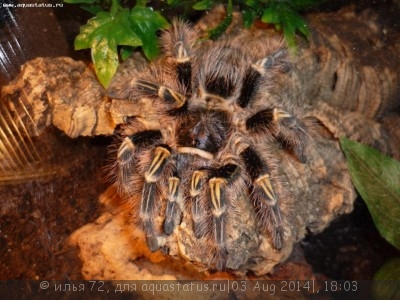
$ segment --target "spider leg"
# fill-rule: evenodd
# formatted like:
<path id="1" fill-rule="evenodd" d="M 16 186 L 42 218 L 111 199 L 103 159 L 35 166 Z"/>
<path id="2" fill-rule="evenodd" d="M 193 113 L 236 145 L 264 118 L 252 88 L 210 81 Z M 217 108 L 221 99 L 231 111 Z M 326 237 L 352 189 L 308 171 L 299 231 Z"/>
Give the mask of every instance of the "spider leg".
<path id="1" fill-rule="evenodd" d="M 175 20 L 174 19 L 172 28 L 162 34 L 161 39 L 164 53 L 174 61 L 177 80 L 184 87 L 186 95 L 190 96 L 192 92 L 192 72 L 191 53 L 198 38 L 198 32 L 191 26 L 181 21 Z"/>
<path id="2" fill-rule="evenodd" d="M 154 149 L 154 155 L 152 160 L 148 169 L 145 173 L 145 182 L 143 187 L 142 198 L 140 209 L 140 217 L 143 223 L 147 243 L 151 251 L 156 251 L 158 247 L 158 243 L 156 235 L 154 230 L 153 219 L 153 212 L 156 198 L 159 198 L 159 192 L 157 188 L 156 182 L 161 178 L 162 172 L 167 161 L 171 154 L 169 147 L 165 145 L 160 145 Z"/>
<path id="3" fill-rule="evenodd" d="M 187 51 L 184 47 L 183 43 L 181 41 L 176 44 L 177 49 L 178 47 L 177 54 L 178 52 L 177 59 L 177 65 L 176 69 L 178 80 L 186 89 L 187 94 L 191 96 L 192 90 L 191 82 L 192 70 L 192 66 L 190 60 L 190 58 Z"/>
<path id="4" fill-rule="evenodd" d="M 169 178 L 168 185 L 168 194 L 166 211 L 165 215 L 166 215 L 164 223 L 164 231 L 168 236 L 172 233 L 174 229 L 176 224 L 174 222 L 176 214 L 177 216 L 180 212 L 180 209 L 178 203 L 179 199 L 179 188 L 180 180 L 177 176 L 173 176 Z"/>
<path id="5" fill-rule="evenodd" d="M 271 135 L 287 149 L 292 152 L 301 162 L 306 162 L 305 147 L 308 137 L 304 124 L 290 113 L 278 108 L 271 107 L 262 110 L 256 113 L 247 119 L 245 124 L 248 132 L 255 133 L 266 133 Z M 270 55 L 249 66 L 246 71 L 243 77 L 243 81 L 239 96 L 236 104 L 242 108 L 250 107 L 262 85 L 267 86 L 276 72 L 280 71 L 287 72 L 290 66 L 286 49 L 280 48 Z"/>
<path id="6" fill-rule="evenodd" d="M 150 96 L 158 96 L 168 104 L 174 106 L 174 108 L 179 108 L 183 107 L 186 102 L 186 97 L 183 95 L 163 85 L 151 82 L 147 80 L 142 80 L 140 79 L 135 81 L 135 86 L 138 91 L 144 95 Z"/>
<path id="7" fill-rule="evenodd" d="M 191 209 L 194 229 L 194 233 L 196 238 L 200 238 L 206 234 L 207 225 L 204 217 L 206 213 L 205 210 L 204 203 L 201 198 L 200 195 L 202 187 L 208 175 L 206 170 L 198 170 L 193 173 L 191 180 L 190 191 L 190 195 L 192 198 L 192 204 Z"/>
<path id="8" fill-rule="evenodd" d="M 154 70 L 151 69 L 146 72 L 142 72 L 138 74 L 133 74 L 133 78 L 120 76 L 121 78 L 115 79 L 117 83 L 121 82 L 125 88 L 123 89 L 114 86 L 117 84 L 111 84 L 108 90 L 108 96 L 117 99 L 125 99 L 135 101 L 143 101 L 140 99 L 161 99 L 168 109 L 183 109 L 187 99 L 185 95 L 177 91 L 178 87 L 174 86 L 168 86 L 160 83 L 163 77 Z"/>
<path id="9" fill-rule="evenodd" d="M 185 88 L 188 95 L 191 95 L 192 91 L 191 81 L 192 71 L 192 65 L 190 59 L 188 45 L 185 45 L 185 41 L 178 39 L 174 46 L 173 52 L 176 63 L 176 73 L 178 81 Z"/>
<path id="10" fill-rule="evenodd" d="M 136 148 L 130 137 L 125 137 L 120 146 L 117 153 L 118 171 L 119 169 L 118 179 L 120 186 L 127 186 L 129 183 L 129 179 L 133 172 L 132 165 L 134 161 L 134 157 L 136 150 Z"/>
<path id="11" fill-rule="evenodd" d="M 261 84 L 265 84 L 270 81 L 270 80 L 279 69 L 285 72 L 289 69 L 289 64 L 287 60 L 288 55 L 286 49 L 279 48 L 269 56 L 259 60 L 255 63 L 248 66 L 247 70 L 245 72 L 242 80 L 243 82 L 241 87 L 239 96 L 237 99 L 237 104 L 242 108 L 249 106 L 260 88 Z"/>
<path id="12" fill-rule="evenodd" d="M 282 249 L 284 231 L 283 228 L 283 219 L 281 211 L 278 204 L 278 198 L 273 186 L 270 175 L 270 168 L 264 163 L 262 161 L 258 154 L 252 148 L 248 147 L 241 153 L 241 157 L 245 164 L 248 173 L 253 182 L 252 199 L 257 212 L 258 217 L 261 222 L 263 227 L 267 228 L 272 235 L 272 243 L 276 249 Z"/>
<path id="13" fill-rule="evenodd" d="M 246 120 L 246 128 L 249 132 L 260 133 L 266 133 L 270 134 L 281 143 L 282 146 L 292 152 L 298 158 L 300 162 L 306 163 L 305 149 L 308 139 L 308 135 L 305 126 L 295 117 L 286 111 L 276 108 L 267 108 L 256 113 Z"/>
<path id="14" fill-rule="evenodd" d="M 227 256 L 226 247 L 225 220 L 228 201 L 226 190 L 237 176 L 239 167 L 234 164 L 228 164 L 212 171 L 212 176 L 208 181 L 210 192 L 211 204 L 212 204 L 211 208 L 213 216 L 213 231 L 217 250 L 216 257 L 216 269 L 221 270 L 225 267 L 226 261 L 226 254 Z"/>
<path id="15" fill-rule="evenodd" d="M 147 147 L 161 140 L 162 136 L 160 130 L 144 130 L 128 136 L 125 136 L 117 152 L 117 161 L 118 171 L 117 180 L 120 188 L 123 187 L 130 187 L 130 176 L 134 173 L 134 169 L 133 164 L 135 160 L 135 156 L 136 150 L 143 147 Z"/>
<path id="16" fill-rule="evenodd" d="M 226 210 L 226 202 L 225 193 L 224 189 L 227 184 L 226 179 L 221 177 L 214 177 L 209 180 L 210 195 L 211 197 L 213 220 L 213 224 L 214 238 L 216 243 L 218 260 L 217 258 L 217 269 L 220 270 L 224 268 L 225 262 L 224 255 L 226 251 L 225 246 L 225 222 L 224 222 Z"/>

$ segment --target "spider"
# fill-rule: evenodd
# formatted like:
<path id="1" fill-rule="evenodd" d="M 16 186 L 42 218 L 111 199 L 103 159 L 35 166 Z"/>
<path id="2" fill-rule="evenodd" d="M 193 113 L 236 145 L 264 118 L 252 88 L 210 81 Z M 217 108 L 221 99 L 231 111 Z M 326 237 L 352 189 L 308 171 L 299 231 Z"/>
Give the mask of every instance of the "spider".
<path id="1" fill-rule="evenodd" d="M 288 52 L 281 39 L 273 38 L 267 43 L 256 43 L 249 50 L 239 37 L 198 43 L 199 34 L 190 24 L 175 20 L 172 27 L 164 32 L 161 37 L 163 55 L 153 63 L 123 72 L 114 78 L 108 90 L 110 98 L 129 100 L 142 107 L 143 115 L 130 118 L 123 127 L 115 155 L 112 171 L 118 194 L 128 201 L 137 203 L 137 215 L 146 236 L 146 242 L 151 251 L 155 251 L 161 247 L 160 236 L 172 234 L 179 225 L 183 210 L 189 210 L 192 217 L 193 232 L 196 238 L 209 236 L 215 246 L 215 269 L 224 270 L 228 253 L 226 246 L 227 237 L 226 228 L 227 215 L 235 210 L 235 201 L 245 192 L 252 203 L 259 226 L 268 232 L 273 246 L 279 251 L 285 240 L 285 216 L 280 204 L 285 198 L 283 179 L 279 177 L 277 169 L 278 162 L 270 148 L 273 143 L 292 154 L 294 158 L 304 163 L 308 136 L 305 124 L 295 116 L 294 107 L 283 100 L 279 100 L 269 92 L 276 74 L 289 71 L 290 66 Z M 161 229 L 157 224 L 161 215 Z"/>

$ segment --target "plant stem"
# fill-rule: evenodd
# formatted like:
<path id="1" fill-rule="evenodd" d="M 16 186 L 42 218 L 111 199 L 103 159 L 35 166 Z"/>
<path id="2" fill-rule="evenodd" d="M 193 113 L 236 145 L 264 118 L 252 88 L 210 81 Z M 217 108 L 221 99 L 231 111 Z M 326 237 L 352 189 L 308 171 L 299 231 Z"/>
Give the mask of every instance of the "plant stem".
<path id="1" fill-rule="evenodd" d="M 146 7 L 147 1 L 148 0 L 137 0 L 136 7 Z"/>
<path id="2" fill-rule="evenodd" d="M 122 8 L 119 2 L 119 0 L 112 0 L 112 4 L 111 7 L 110 12 L 112 16 L 116 16 L 114 15 Z"/>

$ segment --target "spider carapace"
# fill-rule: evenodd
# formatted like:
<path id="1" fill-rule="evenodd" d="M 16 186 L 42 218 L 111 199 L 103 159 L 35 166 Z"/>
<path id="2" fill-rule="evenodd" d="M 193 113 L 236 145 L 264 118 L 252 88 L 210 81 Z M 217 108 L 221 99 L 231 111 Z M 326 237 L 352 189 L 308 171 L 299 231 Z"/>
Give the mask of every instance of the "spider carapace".
<path id="1" fill-rule="evenodd" d="M 122 73 L 115 77 L 108 90 L 109 96 L 115 99 L 124 99 L 143 105 L 146 117 L 131 118 L 123 128 L 111 170 L 118 192 L 126 201 L 136 202 L 136 215 L 145 233 L 148 246 L 153 252 L 160 247 L 160 236 L 170 235 L 179 227 L 182 212 L 186 210 L 191 213 L 193 230 L 195 238 L 209 237 L 215 248 L 215 269 L 224 269 L 228 254 L 226 225 L 227 215 L 235 210 L 234 200 L 245 194 L 253 206 L 260 229 L 268 232 L 273 246 L 279 250 L 285 241 L 285 213 L 279 204 L 286 199 L 282 187 L 285 183 L 276 170 L 278 162 L 270 148 L 272 143 L 291 153 L 296 160 L 305 161 L 305 149 L 308 137 L 306 127 L 294 112 L 294 106 L 283 99 L 279 100 L 269 92 L 275 75 L 290 70 L 288 51 L 281 39 L 273 38 L 267 43 L 260 42 L 249 44 L 239 38 L 230 38 L 198 44 L 198 33 L 193 27 L 177 20 L 161 37 L 163 54 L 160 58 L 148 66 Z M 162 217 L 161 228 L 156 227 L 156 218 Z"/>

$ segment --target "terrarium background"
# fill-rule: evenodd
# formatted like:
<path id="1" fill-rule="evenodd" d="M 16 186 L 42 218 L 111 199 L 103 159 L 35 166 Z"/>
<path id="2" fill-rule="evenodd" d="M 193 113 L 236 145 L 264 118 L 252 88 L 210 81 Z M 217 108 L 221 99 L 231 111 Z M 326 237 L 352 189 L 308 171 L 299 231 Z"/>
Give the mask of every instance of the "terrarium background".
<path id="1" fill-rule="evenodd" d="M 106 163 L 107 147 L 112 138 L 107 137 L 83 138 L 71 139 L 55 128 L 48 128 L 45 134 L 33 139 L 41 160 L 33 164 L 32 174 L 36 174 L 39 166 L 55 175 L 17 182 L 0 182 L 0 279 L 81 279 L 81 263 L 77 255 L 77 250 L 67 247 L 66 241 L 71 233 L 87 223 L 92 222 L 100 215 L 102 209 L 97 198 L 109 185 L 103 181 L 102 167 Z M 398 252 L 380 237 L 363 202 L 358 198 L 353 213 L 340 218 L 321 234 L 307 237 L 297 248 L 289 263 L 291 268 L 298 268 L 299 272 L 311 272 L 335 279 L 370 279 L 382 264 Z M 40 56 L 70 56 L 76 59 L 90 60 L 89 51 L 73 51 L 73 41 L 81 26 L 90 17 L 77 6 L 64 4 L 62 8 L 53 9 L 47 8 L 5 9 L 2 4 L 8 1 L 0 1 L 0 81 L 1 87 L 15 77 L 21 64 L 30 59 Z M 391 1 L 379 1 L 371 8 L 378 11 L 386 22 L 400 19 L 398 7 Z M 344 5 L 355 3 L 359 9 L 367 7 L 371 1 L 330 1 L 336 3 L 324 5 L 324 10 L 335 10 Z M 277 276 L 286 270 L 284 266 L 277 270 Z"/>

